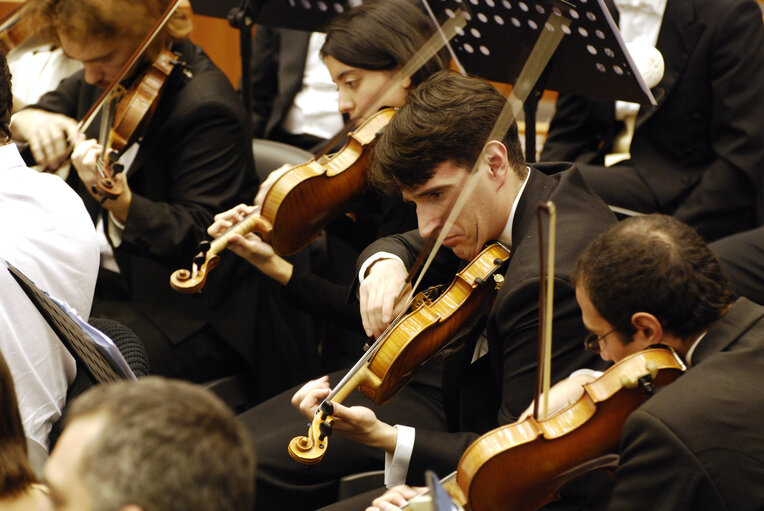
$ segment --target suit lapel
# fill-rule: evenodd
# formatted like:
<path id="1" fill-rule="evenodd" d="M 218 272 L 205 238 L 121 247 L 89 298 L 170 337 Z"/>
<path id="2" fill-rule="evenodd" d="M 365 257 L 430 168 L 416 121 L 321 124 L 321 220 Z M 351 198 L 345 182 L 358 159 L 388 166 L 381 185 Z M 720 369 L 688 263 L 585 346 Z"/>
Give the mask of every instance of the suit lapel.
<path id="1" fill-rule="evenodd" d="M 664 75 L 661 81 L 653 90 L 654 95 L 658 104 L 656 107 L 646 106 L 640 108 L 636 123 L 637 128 L 647 120 L 660 107 L 671 92 L 685 68 L 687 61 L 696 45 L 699 38 L 705 28 L 705 24 L 695 18 L 694 9 L 695 0 L 668 0 L 656 46 L 663 56 L 665 67 Z"/>
<path id="2" fill-rule="evenodd" d="M 725 315 L 711 326 L 706 335 L 699 343 L 692 357 L 692 364 L 696 365 L 709 356 L 725 349 L 743 335 L 751 326 L 762 318 L 764 309 L 745 298 L 740 298 Z"/>

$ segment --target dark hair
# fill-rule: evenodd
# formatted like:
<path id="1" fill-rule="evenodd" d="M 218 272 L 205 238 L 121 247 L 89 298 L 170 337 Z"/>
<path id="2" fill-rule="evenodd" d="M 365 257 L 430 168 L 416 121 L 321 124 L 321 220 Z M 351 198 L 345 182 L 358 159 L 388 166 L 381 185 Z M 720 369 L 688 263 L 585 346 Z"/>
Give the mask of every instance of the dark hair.
<path id="1" fill-rule="evenodd" d="M 405 65 L 430 37 L 434 33 L 436 28 L 432 20 L 417 6 L 409 0 L 373 0 L 364 3 L 332 21 L 327 27 L 325 42 L 321 50 L 322 58 L 328 55 L 347 65 L 367 70 L 384 71 L 394 70 Z M 412 84 L 416 86 L 434 73 L 447 67 L 450 59 L 447 50 L 443 49 L 411 76 Z"/>
<path id="2" fill-rule="evenodd" d="M 5 55 L 1 50 L 0 53 L 0 145 L 7 143 L 10 139 L 10 127 L 9 127 L 13 104 L 12 83 L 12 79 Z"/>
<path id="3" fill-rule="evenodd" d="M 32 483 L 36 482 L 36 478 L 27 459 L 26 440 L 20 415 L 13 379 L 8 366 L 0 351 L 0 499 L 14 497 L 26 491 Z"/>
<path id="4" fill-rule="evenodd" d="M 105 424 L 97 437 L 86 447 L 79 465 L 79 473 L 90 494 L 92 508 L 102 511 L 117 511 L 125 505 L 134 504 L 146 510 L 185 511 L 214 509 L 221 511 L 238 511 L 252 508 L 254 491 L 254 455 L 248 434 L 231 410 L 209 391 L 191 383 L 149 376 L 139 380 L 96 386 L 73 401 L 66 417 L 67 425 L 81 416 L 105 416 Z"/>
<path id="5" fill-rule="evenodd" d="M 670 216 L 654 214 L 633 217 L 616 224 L 592 242 L 578 259 L 575 272 L 575 280 L 586 292 L 592 304 L 603 318 L 607 321 L 630 342 L 636 330 L 630 321 L 635 312 L 648 312 L 659 320 L 664 330 L 686 340 L 696 336 L 721 316 L 735 298 L 718 261 L 698 234 L 692 228 Z"/>
<path id="6" fill-rule="evenodd" d="M 373 150 L 371 178 L 376 187 L 389 191 L 402 187 L 406 189 L 414 189 L 428 181 L 432 176 L 436 167 L 446 161 L 471 169 L 481 152 L 506 102 L 505 97 L 489 82 L 476 78 L 463 76 L 453 71 L 442 71 L 433 75 L 410 93 L 405 104 L 398 112 L 384 130 Z M 502 140 L 507 149 L 509 163 L 515 171 L 524 176 L 526 168 L 518 136 L 517 125 L 513 122 Z"/>

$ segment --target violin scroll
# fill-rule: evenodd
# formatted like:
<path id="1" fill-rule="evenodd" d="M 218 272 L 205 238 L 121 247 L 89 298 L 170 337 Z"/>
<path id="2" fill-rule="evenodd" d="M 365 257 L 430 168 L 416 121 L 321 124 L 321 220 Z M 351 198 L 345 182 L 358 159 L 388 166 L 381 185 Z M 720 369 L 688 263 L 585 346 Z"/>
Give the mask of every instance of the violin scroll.
<path id="1" fill-rule="evenodd" d="M 313 465 L 319 463 L 326 452 L 328 445 L 328 439 L 332 432 L 333 419 L 331 417 L 332 408 L 330 403 L 324 402 L 318 410 L 308 430 L 307 436 L 299 436 L 292 439 L 289 444 L 288 451 L 292 458 L 301 463 L 308 465 Z"/>
<path id="2" fill-rule="evenodd" d="M 189 294 L 201 291 L 206 282 L 208 273 L 220 263 L 220 253 L 227 247 L 231 234 L 238 234 L 243 235 L 250 232 L 258 232 L 267 242 L 272 229 L 271 225 L 260 216 L 258 211 L 255 211 L 212 242 L 206 241 L 201 242 L 199 246 L 199 252 L 194 258 L 191 270 L 181 269 L 174 271 L 170 278 L 170 285 L 176 291 Z"/>
<path id="3" fill-rule="evenodd" d="M 170 284 L 173 289 L 179 292 L 189 294 L 200 292 L 206 282 L 208 273 L 218 265 L 220 261 L 220 257 L 215 253 L 210 252 L 211 243 L 207 241 L 200 242 L 200 251 L 194 258 L 191 271 L 184 269 L 180 269 L 173 272 L 170 278 Z"/>

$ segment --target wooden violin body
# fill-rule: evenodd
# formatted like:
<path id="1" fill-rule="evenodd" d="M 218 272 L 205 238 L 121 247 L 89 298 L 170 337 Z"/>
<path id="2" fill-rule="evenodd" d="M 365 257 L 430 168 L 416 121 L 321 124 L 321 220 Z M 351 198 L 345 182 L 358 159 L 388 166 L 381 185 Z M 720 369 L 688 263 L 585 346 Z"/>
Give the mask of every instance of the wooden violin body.
<path id="1" fill-rule="evenodd" d="M 122 184 L 114 177 L 122 168 L 114 169 L 112 165 L 113 159 L 106 155 L 110 149 L 120 153 L 140 136 L 148 125 L 159 103 L 162 94 L 180 56 L 166 49 L 162 49 L 159 54 L 141 75 L 137 78 L 129 90 L 122 95 L 115 109 L 114 114 L 106 143 L 102 144 L 105 148 L 103 158 L 99 163 L 100 178 L 97 184 L 97 191 L 105 197 L 113 199 L 119 196 L 123 190 Z"/>
<path id="2" fill-rule="evenodd" d="M 449 287 L 436 300 L 423 302 L 389 329 L 369 350 L 367 354 L 335 389 L 325 401 L 341 402 L 356 388 L 369 397 L 377 404 L 382 404 L 390 400 L 414 375 L 417 369 L 440 351 L 455 334 L 480 310 L 491 303 L 504 278 L 497 272 L 510 257 L 509 250 L 497 243 L 486 248 L 458 274 Z M 293 438 L 289 445 L 289 453 L 297 461 L 307 464 L 314 464 L 320 461 L 328 446 L 327 429 L 320 424 L 331 426 L 330 410 L 322 409 L 323 404 L 314 419 L 307 436 Z"/>
<path id="3" fill-rule="evenodd" d="M 377 133 L 387 125 L 395 113 L 395 109 L 388 108 L 379 111 L 348 136 L 348 141 L 342 149 L 330 157 L 315 159 L 290 169 L 277 179 L 264 197 L 261 209 L 247 216 L 244 220 L 210 243 L 195 257 L 191 270 L 181 269 L 172 273 L 170 280 L 171 287 L 181 293 L 192 293 L 200 291 L 203 287 L 210 270 L 219 263 L 219 253 L 226 248 L 231 234 L 243 235 L 254 231 L 271 245 L 276 253 L 283 256 L 294 254 L 309 244 L 330 221 L 350 211 L 351 203 L 368 189 L 368 170 L 370 154 Z"/>
<path id="4" fill-rule="evenodd" d="M 291 255 L 303 248 L 322 231 L 328 222 L 348 212 L 350 203 L 368 189 L 368 173 L 370 153 L 377 135 L 389 122 L 395 114 L 395 109 L 387 108 L 376 113 L 349 135 L 347 145 L 330 157 L 311 161 L 293 168 L 280 177 L 269 190 L 263 201 L 261 216 L 271 225 L 270 243 L 278 255 Z"/>
<path id="5" fill-rule="evenodd" d="M 25 40 L 36 32 L 37 28 L 33 20 L 26 16 L 27 10 L 27 4 L 23 4 L 17 7 L 0 22 L 0 50 L 6 55 L 13 49 L 22 44 Z"/>
<path id="6" fill-rule="evenodd" d="M 470 511 L 527 511 L 536 510 L 557 498 L 560 489 L 573 479 L 588 471 L 612 464 L 617 452 L 621 430 L 626 418 L 649 397 L 643 389 L 645 385 L 661 386 L 671 383 L 683 373 L 685 366 L 672 350 L 656 348 L 636 353 L 614 365 L 596 380 L 584 386 L 584 394 L 575 402 L 544 420 L 537 420 L 533 417 L 495 429 L 476 440 L 464 453 L 459 463 L 455 479 L 445 487 L 455 501 Z"/>

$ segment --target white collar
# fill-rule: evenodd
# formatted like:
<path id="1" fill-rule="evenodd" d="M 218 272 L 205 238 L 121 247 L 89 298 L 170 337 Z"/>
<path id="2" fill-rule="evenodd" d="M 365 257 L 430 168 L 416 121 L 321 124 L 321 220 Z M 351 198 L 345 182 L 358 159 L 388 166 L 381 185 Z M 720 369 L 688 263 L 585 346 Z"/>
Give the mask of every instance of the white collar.
<path id="1" fill-rule="evenodd" d="M 0 146 L 0 162 L 2 162 L 2 166 L 6 169 L 21 167 L 26 167 L 26 166 L 18 150 L 17 146 L 13 143 L 7 143 L 7 144 Z"/>
<path id="2" fill-rule="evenodd" d="M 706 331 L 701 334 L 698 337 L 694 342 L 688 351 L 685 359 L 688 367 L 693 365 L 691 360 L 695 350 L 701 341 L 704 337 L 708 331 Z"/>
<path id="3" fill-rule="evenodd" d="M 512 231 L 514 218 L 518 205 L 529 179 L 531 172 L 530 167 L 526 167 L 528 171 L 524 181 L 514 200 L 508 220 L 498 240 L 500 242 L 510 248 L 512 247 Z"/>

